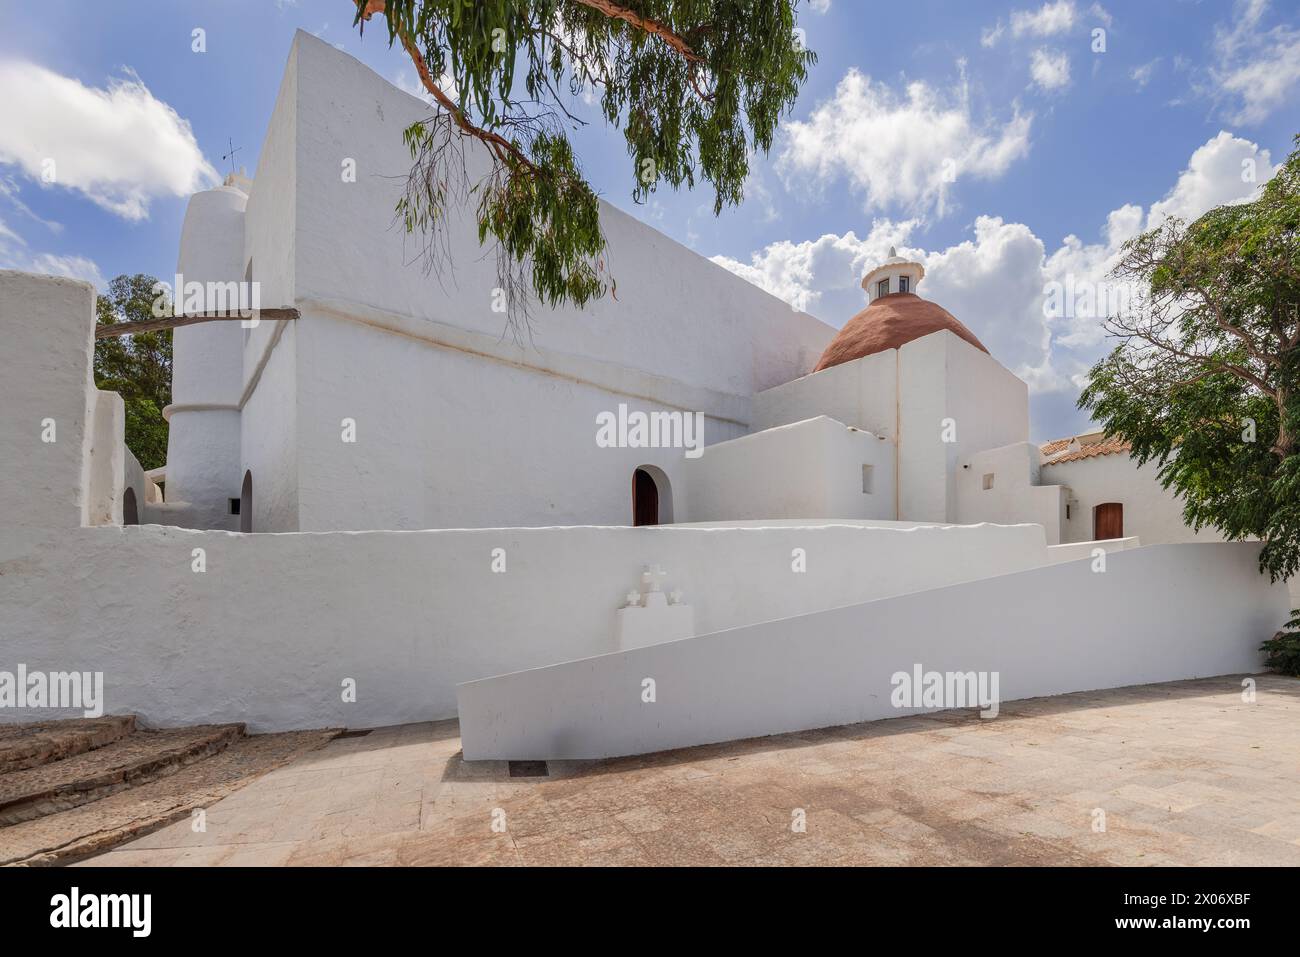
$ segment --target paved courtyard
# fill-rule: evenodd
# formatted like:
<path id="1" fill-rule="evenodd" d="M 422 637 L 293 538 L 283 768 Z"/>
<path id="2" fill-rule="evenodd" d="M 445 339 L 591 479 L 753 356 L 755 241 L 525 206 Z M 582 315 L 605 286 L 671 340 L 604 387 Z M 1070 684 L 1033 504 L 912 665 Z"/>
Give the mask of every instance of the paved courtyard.
<path id="1" fill-rule="evenodd" d="M 1243 701 L 1241 677 L 1223 677 L 1005 703 L 997 720 L 982 721 L 971 712 L 948 712 L 601 762 L 551 762 L 548 777 L 513 777 L 505 762 L 464 763 L 455 721 L 387 728 L 336 740 L 209 807 L 203 833 L 184 820 L 83 864 L 254 865 L 860 864 L 877 865 L 1300 864 L 1300 680 L 1258 675 L 1255 701 Z"/>

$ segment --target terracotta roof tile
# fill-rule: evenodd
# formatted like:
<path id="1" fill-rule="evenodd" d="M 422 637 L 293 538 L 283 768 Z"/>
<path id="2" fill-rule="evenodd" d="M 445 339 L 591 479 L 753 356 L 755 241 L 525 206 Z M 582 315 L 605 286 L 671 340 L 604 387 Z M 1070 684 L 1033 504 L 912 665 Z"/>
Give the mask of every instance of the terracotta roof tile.
<path id="1" fill-rule="evenodd" d="M 1085 435 L 1050 441 L 1040 446 L 1040 450 L 1044 458 L 1043 466 L 1077 461 L 1114 454 L 1127 453 L 1132 449 L 1130 443 L 1121 439 L 1105 436 L 1100 433 L 1093 433 Z M 1069 451 L 1070 447 L 1077 442 L 1079 446 L 1075 451 Z"/>

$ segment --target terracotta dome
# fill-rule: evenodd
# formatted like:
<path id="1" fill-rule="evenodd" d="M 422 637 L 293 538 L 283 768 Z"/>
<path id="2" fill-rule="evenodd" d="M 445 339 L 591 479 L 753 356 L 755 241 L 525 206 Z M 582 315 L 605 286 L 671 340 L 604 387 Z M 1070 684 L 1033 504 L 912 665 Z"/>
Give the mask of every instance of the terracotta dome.
<path id="1" fill-rule="evenodd" d="M 813 372 L 819 371 L 872 354 L 898 348 L 907 343 L 941 330 L 948 330 L 982 351 L 989 352 L 971 331 L 939 305 L 909 292 L 898 292 L 878 297 L 846 324 L 827 347 Z"/>

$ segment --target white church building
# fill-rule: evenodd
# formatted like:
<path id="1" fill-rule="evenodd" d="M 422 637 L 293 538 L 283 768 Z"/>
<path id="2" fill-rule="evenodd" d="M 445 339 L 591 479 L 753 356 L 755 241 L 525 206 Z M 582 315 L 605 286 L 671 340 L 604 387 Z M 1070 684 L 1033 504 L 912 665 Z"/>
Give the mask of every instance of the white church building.
<path id="1" fill-rule="evenodd" d="M 865 308 L 838 330 L 796 310 L 606 203 L 601 211 L 618 292 L 586 307 L 534 308 L 528 333 L 511 337 L 497 304 L 495 261 L 479 247 L 471 209 L 450 223 L 450 269 L 431 275 L 392 212 L 410 163 L 401 132 L 431 109 L 325 42 L 297 34 L 256 170 L 189 199 L 176 270 L 186 283 L 256 283 L 261 306 L 296 308 L 296 320 L 214 321 L 176 328 L 168 463 L 146 476 L 122 443 L 122 400 L 92 387 L 93 289 L 71 281 L 0 271 L 5 406 L 0 425 L 7 463 L 0 489 L 0 607 L 9 651 L 29 667 L 104 671 L 109 706 L 160 724 L 242 719 L 253 729 L 387 724 L 460 715 L 466 757 L 597 757 L 892 716 L 889 675 L 914 666 L 1000 671 L 1005 699 L 1259 669 L 1258 645 L 1282 623 L 1288 591 L 1257 571 L 1257 544 L 1223 542 L 1185 527 L 1178 501 L 1117 442 L 1095 433 L 1038 446 L 1029 440 L 1028 388 L 979 342 L 980 316 L 955 317 L 925 297 L 923 264 L 893 254 L 862 277 Z M 1107 630 L 1074 608 L 1112 607 Z M 59 425 L 57 442 L 41 440 L 46 421 Z"/>

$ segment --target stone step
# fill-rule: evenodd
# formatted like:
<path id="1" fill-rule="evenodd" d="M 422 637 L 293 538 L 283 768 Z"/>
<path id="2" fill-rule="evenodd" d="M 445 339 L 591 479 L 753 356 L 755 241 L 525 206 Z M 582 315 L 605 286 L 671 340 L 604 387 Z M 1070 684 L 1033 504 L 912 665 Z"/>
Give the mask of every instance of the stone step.
<path id="1" fill-rule="evenodd" d="M 180 768 L 173 774 L 135 785 L 102 798 L 67 810 L 0 829 L 0 866 L 45 866 L 66 864 L 101 853 L 190 815 L 195 809 L 206 808 L 268 772 L 293 761 L 325 744 L 340 732 L 336 729 L 257 735 L 238 739 L 223 751 Z"/>
<path id="2" fill-rule="evenodd" d="M 171 774 L 188 764 L 224 750 L 244 735 L 244 724 L 227 724 L 152 731 L 138 731 L 105 746 L 60 760 L 0 776 L 0 826 L 11 825 L 85 804 L 137 784 Z"/>
<path id="3" fill-rule="evenodd" d="M 31 723 L 0 725 L 0 775 L 38 766 L 103 747 L 135 732 L 136 720 L 134 715 L 114 715 L 95 718 L 54 720 Z"/>

